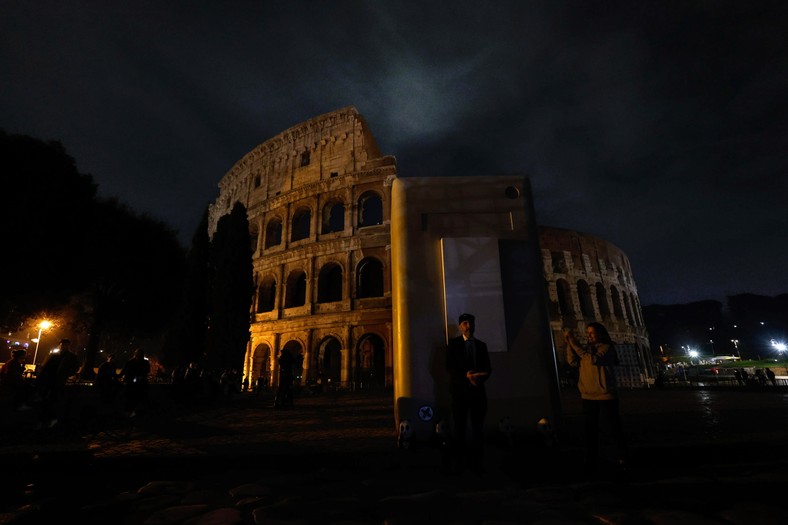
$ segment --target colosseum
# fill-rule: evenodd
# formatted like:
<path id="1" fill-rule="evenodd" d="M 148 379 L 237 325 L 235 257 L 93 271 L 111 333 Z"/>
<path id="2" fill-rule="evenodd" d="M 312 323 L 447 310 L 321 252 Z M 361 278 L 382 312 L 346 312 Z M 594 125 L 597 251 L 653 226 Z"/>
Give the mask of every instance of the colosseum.
<path id="1" fill-rule="evenodd" d="M 624 252 L 612 244 L 594 236 L 571 230 L 540 226 L 540 243 L 548 300 L 548 313 L 554 340 L 560 342 L 562 328 L 570 328 L 582 333 L 587 323 L 597 321 L 605 325 L 617 345 L 621 368 L 620 381 L 629 386 L 638 386 L 650 383 L 654 373 L 647 330 L 644 323 L 636 286 L 628 259 Z M 556 355 L 563 381 L 571 371 L 565 368 L 566 358 L 560 350 Z"/>
<path id="2" fill-rule="evenodd" d="M 285 348 L 297 357 L 297 384 L 355 390 L 392 387 L 395 361 L 392 327 L 391 188 L 397 174 L 395 158 L 382 155 L 363 117 L 351 106 L 305 121 L 264 142 L 240 159 L 219 182 L 219 196 L 210 208 L 209 232 L 213 233 L 220 217 L 228 213 L 238 200 L 247 208 L 253 246 L 253 265 L 256 290 L 244 376 L 252 382 L 274 383 L 277 376 L 276 356 Z M 650 375 L 650 351 L 629 263 L 623 252 L 603 240 L 572 231 L 541 227 L 540 237 L 551 327 L 555 337 L 566 325 L 581 330 L 590 319 L 605 322 L 615 340 L 628 344 L 629 363 L 638 368 L 631 374 L 645 381 Z M 559 351 L 556 356 L 559 364 L 564 360 Z"/>

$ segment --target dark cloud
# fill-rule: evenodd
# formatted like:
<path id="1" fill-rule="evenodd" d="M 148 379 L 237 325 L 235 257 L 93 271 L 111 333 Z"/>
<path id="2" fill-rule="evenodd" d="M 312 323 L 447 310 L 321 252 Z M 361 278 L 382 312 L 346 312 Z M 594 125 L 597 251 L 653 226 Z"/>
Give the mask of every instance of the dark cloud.
<path id="1" fill-rule="evenodd" d="M 206 205 L 216 197 L 218 179 L 244 154 L 280 131 L 320 114 L 353 104 L 366 117 L 384 153 L 396 155 L 402 177 L 524 173 L 532 180 L 539 222 L 595 234 L 618 245 L 629 255 L 643 304 L 685 302 L 745 292 L 773 295 L 787 292 L 787 131 L 788 53 L 785 36 L 788 8 L 782 2 L 515 2 L 188 2 L 132 2 L 124 4 L 41 2 L 6 2 L 0 24 L 0 128 L 62 142 L 83 171 L 94 175 L 103 195 L 112 195 L 171 224 L 187 243 Z"/>

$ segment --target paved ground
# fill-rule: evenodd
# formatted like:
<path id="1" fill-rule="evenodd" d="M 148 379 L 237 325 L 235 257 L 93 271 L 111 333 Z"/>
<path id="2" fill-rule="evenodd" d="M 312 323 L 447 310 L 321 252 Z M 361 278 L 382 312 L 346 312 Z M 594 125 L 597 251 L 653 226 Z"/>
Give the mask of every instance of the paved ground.
<path id="1" fill-rule="evenodd" d="M 635 390 L 623 392 L 622 412 L 632 454 L 632 467 L 623 476 L 609 471 L 590 478 L 577 468 L 581 452 L 579 405 L 575 390 L 563 394 L 564 422 L 557 444 L 549 445 L 519 428 L 513 446 L 503 436 L 488 442 L 484 475 L 446 473 L 442 468 L 442 451 L 437 444 L 420 444 L 405 450 L 397 448 L 391 393 L 326 395 L 296 398 L 296 406 L 286 410 L 272 409 L 270 396 L 247 396 L 198 406 L 179 404 L 164 396 L 131 428 L 105 422 L 103 426 L 125 432 L 103 433 L 98 422 L 34 431 L 35 416 L 29 412 L 12 414 L 4 420 L 0 456 L 3 466 L 0 523 L 45 523 L 56 522 L 149 524 L 384 523 L 603 523 L 620 524 L 717 523 L 721 524 L 788 523 L 782 495 L 788 488 L 784 450 L 788 441 L 788 388 L 765 388 Z"/>

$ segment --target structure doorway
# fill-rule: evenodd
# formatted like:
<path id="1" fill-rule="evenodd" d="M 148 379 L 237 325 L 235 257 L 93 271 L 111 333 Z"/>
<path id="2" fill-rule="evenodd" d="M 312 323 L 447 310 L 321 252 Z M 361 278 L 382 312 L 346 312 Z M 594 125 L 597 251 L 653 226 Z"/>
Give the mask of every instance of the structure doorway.
<path id="1" fill-rule="evenodd" d="M 251 370 L 249 376 L 249 388 L 257 391 L 267 389 L 270 385 L 271 357 L 271 351 L 269 346 L 263 343 L 258 345 L 255 349 L 253 353 Z"/>
<path id="2" fill-rule="evenodd" d="M 342 383 L 342 367 L 341 344 L 335 337 L 328 337 L 321 343 L 319 351 L 318 374 L 324 389 L 332 390 L 346 387 Z"/>
<path id="3" fill-rule="evenodd" d="M 365 334 L 359 341 L 357 354 L 358 358 L 357 367 L 358 372 L 357 377 L 357 387 L 360 389 L 383 388 L 385 384 L 386 373 L 385 344 L 382 338 L 375 334 Z"/>

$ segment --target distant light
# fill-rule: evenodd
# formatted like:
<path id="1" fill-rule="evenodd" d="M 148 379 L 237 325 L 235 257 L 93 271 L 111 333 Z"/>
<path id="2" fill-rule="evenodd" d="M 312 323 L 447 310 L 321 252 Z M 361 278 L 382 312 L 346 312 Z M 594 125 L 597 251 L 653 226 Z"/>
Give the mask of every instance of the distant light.
<path id="1" fill-rule="evenodd" d="M 697 358 L 699 355 L 698 351 L 694 350 L 689 350 L 689 356 L 692 358 Z"/>
<path id="2" fill-rule="evenodd" d="M 788 350 L 788 346 L 785 342 L 781 341 L 776 341 L 772 339 L 771 344 L 777 351 L 782 352 Z"/>

